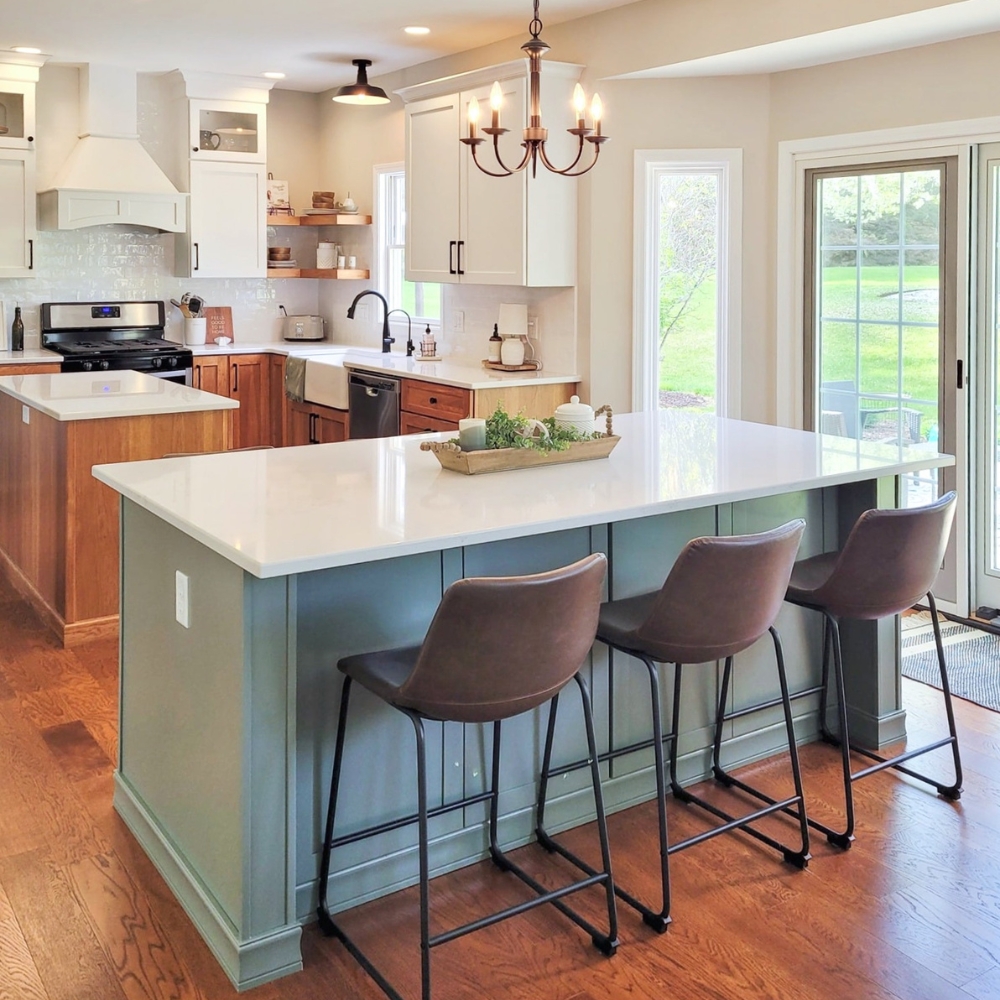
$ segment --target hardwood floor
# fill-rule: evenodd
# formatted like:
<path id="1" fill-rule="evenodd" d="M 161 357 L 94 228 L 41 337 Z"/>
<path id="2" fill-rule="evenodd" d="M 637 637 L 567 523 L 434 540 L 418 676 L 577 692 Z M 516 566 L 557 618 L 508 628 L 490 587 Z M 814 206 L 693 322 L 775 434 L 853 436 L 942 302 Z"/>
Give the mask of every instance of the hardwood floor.
<path id="1" fill-rule="evenodd" d="M 806 1000 L 987 1000 L 1000 994 L 1000 715 L 958 701 L 967 789 L 959 803 L 948 803 L 910 782 L 882 773 L 857 784 L 858 840 L 847 854 L 816 840 L 809 869 L 795 872 L 743 835 L 719 837 L 673 858 L 674 924 L 658 937 L 624 907 L 619 911 L 622 946 L 612 960 L 601 957 L 580 932 L 548 907 L 434 950 L 434 994 L 444 1000 L 491 998 L 567 1000 L 644 997 L 719 1000 L 741 997 Z M 219 1000 L 237 995 L 168 889 L 112 809 L 111 781 L 115 751 L 116 645 L 105 640 L 63 651 L 14 592 L 0 585 L 0 1000 Z M 406 998 L 419 996 L 415 890 L 408 890 L 345 914 L 344 924 L 396 980 Z M 249 992 L 257 1000 L 295 1000 L 319 997 L 377 1000 L 383 995 L 338 945 L 310 926 L 304 932 L 305 972 Z M 522 897 L 517 882 L 484 863 L 432 883 L 433 926 L 438 930 Z M 652 900 L 656 895 L 655 811 L 650 803 L 610 818 L 616 875 L 623 884 Z M 832 820 L 839 800 L 837 755 L 813 745 L 801 750 L 811 810 Z M 905 688 L 911 730 L 918 739 L 941 726 L 938 691 L 908 682 Z M 555 885 L 566 870 L 532 846 L 517 857 L 548 884 Z M 756 780 L 777 790 L 788 787 L 785 759 L 749 768 Z M 673 838 L 704 828 L 697 812 L 669 804 Z M 589 856 L 597 852 L 591 827 L 567 833 L 567 842 Z M 599 921 L 601 896 L 596 890 L 578 903 Z"/>

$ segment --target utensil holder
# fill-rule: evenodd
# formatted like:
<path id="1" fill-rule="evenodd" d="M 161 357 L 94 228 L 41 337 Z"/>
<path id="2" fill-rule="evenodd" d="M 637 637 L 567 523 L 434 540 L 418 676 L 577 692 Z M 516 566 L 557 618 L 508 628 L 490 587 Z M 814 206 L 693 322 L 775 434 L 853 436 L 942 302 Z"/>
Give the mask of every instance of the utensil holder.
<path id="1" fill-rule="evenodd" d="M 207 318 L 203 317 L 191 317 L 184 320 L 184 340 L 186 345 L 202 345 L 206 343 L 207 327 Z"/>

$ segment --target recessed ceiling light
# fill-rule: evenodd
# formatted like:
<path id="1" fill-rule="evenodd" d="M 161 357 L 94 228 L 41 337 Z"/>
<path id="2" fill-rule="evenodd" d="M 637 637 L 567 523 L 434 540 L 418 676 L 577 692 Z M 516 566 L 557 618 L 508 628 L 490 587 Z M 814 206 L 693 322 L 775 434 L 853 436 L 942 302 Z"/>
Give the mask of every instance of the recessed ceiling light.
<path id="1" fill-rule="evenodd" d="M 265 78 L 278 80 L 283 79 L 287 76 L 284 72 L 272 71 L 262 73 Z"/>
<path id="2" fill-rule="evenodd" d="M 423 26 L 407 26 L 403 29 L 405 33 L 412 35 L 426 35 L 430 33 L 430 28 Z"/>
<path id="3" fill-rule="evenodd" d="M 36 47 L 26 46 L 12 46 L 12 51 L 22 54 L 30 54 L 34 55 L 41 54 L 41 49 Z"/>

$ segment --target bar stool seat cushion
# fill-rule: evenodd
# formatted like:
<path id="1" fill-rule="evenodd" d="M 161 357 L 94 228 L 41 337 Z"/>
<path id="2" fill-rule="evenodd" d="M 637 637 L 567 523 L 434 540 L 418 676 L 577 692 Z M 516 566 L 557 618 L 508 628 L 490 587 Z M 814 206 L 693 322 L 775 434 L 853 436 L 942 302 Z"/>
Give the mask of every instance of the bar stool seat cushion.
<path id="1" fill-rule="evenodd" d="M 621 649 L 640 649 L 642 644 L 636 633 L 643 623 L 649 619 L 659 594 L 658 590 L 653 592 L 602 604 L 600 611 L 598 630 L 598 638 Z"/>
<path id="2" fill-rule="evenodd" d="M 399 690 L 411 673 L 421 650 L 421 646 L 411 646 L 392 649 L 346 657 L 339 661 L 338 668 L 368 690 L 390 704 L 397 704 Z"/>
<path id="3" fill-rule="evenodd" d="M 787 593 L 788 599 L 808 603 L 815 594 L 827 581 L 833 573 L 839 553 L 834 552 L 823 554 L 796 562 L 793 569 Z"/>

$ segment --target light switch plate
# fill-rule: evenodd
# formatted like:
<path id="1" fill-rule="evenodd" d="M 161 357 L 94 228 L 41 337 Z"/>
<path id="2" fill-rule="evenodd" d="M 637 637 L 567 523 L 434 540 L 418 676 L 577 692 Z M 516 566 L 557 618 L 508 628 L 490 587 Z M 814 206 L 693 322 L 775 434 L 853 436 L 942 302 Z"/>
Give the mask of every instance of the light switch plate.
<path id="1" fill-rule="evenodd" d="M 189 577 L 178 569 L 175 574 L 175 615 L 177 622 L 186 628 L 190 628 L 189 617 Z"/>
<path id="2" fill-rule="evenodd" d="M 465 314 L 463 310 L 454 310 L 452 313 L 452 322 L 451 327 L 453 332 L 460 333 L 464 332 L 465 326 Z"/>

